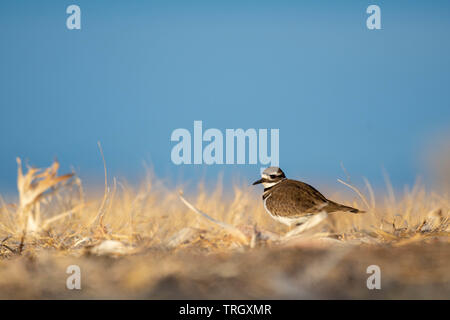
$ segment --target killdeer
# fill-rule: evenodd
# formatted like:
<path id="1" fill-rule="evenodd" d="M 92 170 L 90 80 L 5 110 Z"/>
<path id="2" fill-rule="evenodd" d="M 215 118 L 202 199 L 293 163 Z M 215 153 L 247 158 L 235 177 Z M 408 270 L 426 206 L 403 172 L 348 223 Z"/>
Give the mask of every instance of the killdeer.
<path id="1" fill-rule="evenodd" d="M 289 226 L 302 224 L 307 221 L 312 217 L 322 212 L 330 213 L 339 211 L 343 212 L 360 213 L 365 212 L 355 208 L 343 205 L 329 200 L 313 187 L 300 181 L 287 179 L 283 171 L 277 167 L 269 167 L 263 171 L 261 179 L 253 183 L 253 185 L 262 183 L 264 187 L 263 200 L 265 209 L 271 217 Z"/>

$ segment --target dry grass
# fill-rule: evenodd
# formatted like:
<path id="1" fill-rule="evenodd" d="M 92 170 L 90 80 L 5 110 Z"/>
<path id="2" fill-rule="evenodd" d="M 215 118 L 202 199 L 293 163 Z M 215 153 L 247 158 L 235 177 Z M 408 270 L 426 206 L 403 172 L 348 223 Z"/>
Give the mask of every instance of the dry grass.
<path id="1" fill-rule="evenodd" d="M 358 194 L 353 202 L 342 202 L 369 211 L 360 215 L 338 213 L 329 217 L 311 229 L 298 233 L 289 230 L 271 219 L 264 211 L 259 193 L 247 186 L 234 186 L 232 194 L 225 194 L 220 183 L 210 192 L 201 183 L 197 190 L 187 195 L 165 188 L 162 182 L 149 174 L 138 189 L 115 180 L 111 182 L 105 178 L 105 189 L 102 197 L 85 197 L 81 181 L 73 174 L 57 176 L 58 162 L 45 170 L 30 168 L 24 175 L 19 159 L 18 180 L 19 203 L 8 204 L 0 198 L 0 298 L 327 298 L 450 298 L 450 276 L 447 271 L 450 260 L 449 194 L 428 193 L 418 184 L 398 198 L 390 187 L 385 201 L 377 201 L 370 185 L 366 180 L 368 200 L 363 192 L 344 182 Z M 79 291 L 66 290 L 66 267 L 76 263 L 82 268 L 83 289 Z M 373 263 L 382 268 L 382 291 L 369 291 L 366 287 L 366 267 Z"/>

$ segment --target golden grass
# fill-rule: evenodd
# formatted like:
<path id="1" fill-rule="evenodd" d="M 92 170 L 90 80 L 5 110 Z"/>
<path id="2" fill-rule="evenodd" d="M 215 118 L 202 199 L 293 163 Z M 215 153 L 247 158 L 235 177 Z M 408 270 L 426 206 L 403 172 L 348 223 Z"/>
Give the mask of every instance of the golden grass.
<path id="1" fill-rule="evenodd" d="M 208 190 L 200 183 L 196 191 L 182 196 L 179 191 L 166 188 L 162 182 L 149 173 L 138 188 L 116 180 L 108 181 L 105 167 L 105 189 L 102 197 L 85 196 L 81 181 L 73 173 L 57 176 L 58 162 L 43 171 L 30 167 L 24 175 L 21 162 L 18 158 L 18 181 L 19 203 L 10 205 L 0 198 L 0 292 L 0 297 L 24 297 L 41 298 L 59 296 L 75 297 L 64 289 L 65 277 L 63 265 L 75 261 L 101 278 L 91 280 L 82 297 L 142 297 L 159 298 L 188 297 L 253 298 L 314 297 L 283 282 L 290 281 L 282 269 L 296 265 L 299 255 L 311 258 L 325 253 L 324 259 L 301 267 L 307 276 L 299 280 L 305 286 L 314 278 L 330 281 L 337 275 L 332 270 L 344 262 L 349 265 L 368 252 L 373 252 L 375 263 L 380 256 L 385 258 L 403 247 L 417 251 L 417 265 L 423 263 L 421 256 L 427 255 L 446 266 L 450 258 L 440 253 L 450 248 L 449 194 L 427 192 L 419 183 L 401 196 L 395 196 L 391 188 L 385 200 L 376 202 L 374 192 L 366 180 L 368 198 L 358 189 L 342 181 L 359 195 L 351 202 L 335 199 L 368 211 L 358 215 L 339 213 L 330 216 L 318 225 L 299 234 L 288 233 L 288 229 L 274 221 L 265 213 L 258 191 L 246 185 L 234 185 L 232 193 L 225 193 L 220 182 L 214 190 Z M 47 283 L 36 283 L 24 290 L 26 279 L 32 276 L 26 265 L 30 259 L 39 262 L 41 272 L 49 279 Z M 260 261 L 262 270 L 255 270 L 255 276 L 267 269 L 275 277 L 281 277 L 275 287 L 258 278 L 246 278 L 248 267 L 255 269 L 255 261 Z M 211 282 L 225 279 L 234 279 L 246 284 L 247 289 L 218 291 Z M 95 256 L 116 257 L 110 267 L 114 274 L 104 275 L 99 268 L 110 268 Z M 277 270 L 271 265 L 272 256 L 276 255 L 291 251 L 291 256 L 279 258 L 286 263 Z M 430 271 L 426 278 L 430 286 L 437 285 L 434 276 L 443 276 L 438 266 L 439 272 Z M 322 292 L 316 297 L 341 297 L 331 288 L 327 295 Z M 61 284 L 56 290 L 52 284 L 56 273 Z M 187 291 L 178 287 L 187 282 L 193 287 Z M 212 268 L 201 276 L 197 273 L 206 267 Z M 46 267 L 54 271 L 53 277 L 45 272 Z M 445 248 L 430 254 L 431 248 Z M 10 290 L 23 290 L 9 296 Z M 158 295 L 163 285 L 165 294 Z M 241 255 L 238 263 L 234 254 Z M 363 269 L 359 277 L 366 277 Z M 348 297 L 365 297 L 360 294 Z M 308 252 L 298 253 L 299 248 Z M 316 263 L 326 268 L 317 268 Z M 449 275 L 441 281 L 448 281 Z M 444 296 L 450 293 L 444 290 Z"/>

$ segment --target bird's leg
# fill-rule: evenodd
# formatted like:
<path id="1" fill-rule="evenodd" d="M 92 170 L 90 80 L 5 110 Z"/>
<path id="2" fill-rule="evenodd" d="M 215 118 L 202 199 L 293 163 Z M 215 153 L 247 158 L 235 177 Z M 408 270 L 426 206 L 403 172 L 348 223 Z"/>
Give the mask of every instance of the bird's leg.
<path id="1" fill-rule="evenodd" d="M 303 221 L 295 223 L 298 224 L 293 230 L 289 231 L 286 235 L 287 237 L 302 233 L 303 232 L 314 227 L 319 224 L 327 217 L 327 212 L 323 211 L 310 217 L 308 217 Z"/>

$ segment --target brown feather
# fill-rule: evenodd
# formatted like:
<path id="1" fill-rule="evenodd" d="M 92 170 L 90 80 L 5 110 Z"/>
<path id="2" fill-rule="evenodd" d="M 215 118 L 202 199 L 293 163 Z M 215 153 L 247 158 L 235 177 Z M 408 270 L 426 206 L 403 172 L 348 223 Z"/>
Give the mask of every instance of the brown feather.
<path id="1" fill-rule="evenodd" d="M 294 218 L 292 219 L 313 215 L 325 210 L 328 213 L 339 211 L 351 212 L 355 213 L 362 212 L 357 209 L 339 204 L 329 200 L 313 187 L 300 181 L 285 179 L 269 189 L 265 190 L 263 197 L 266 201 L 265 203 L 266 207 L 273 215 L 281 217 Z"/>

